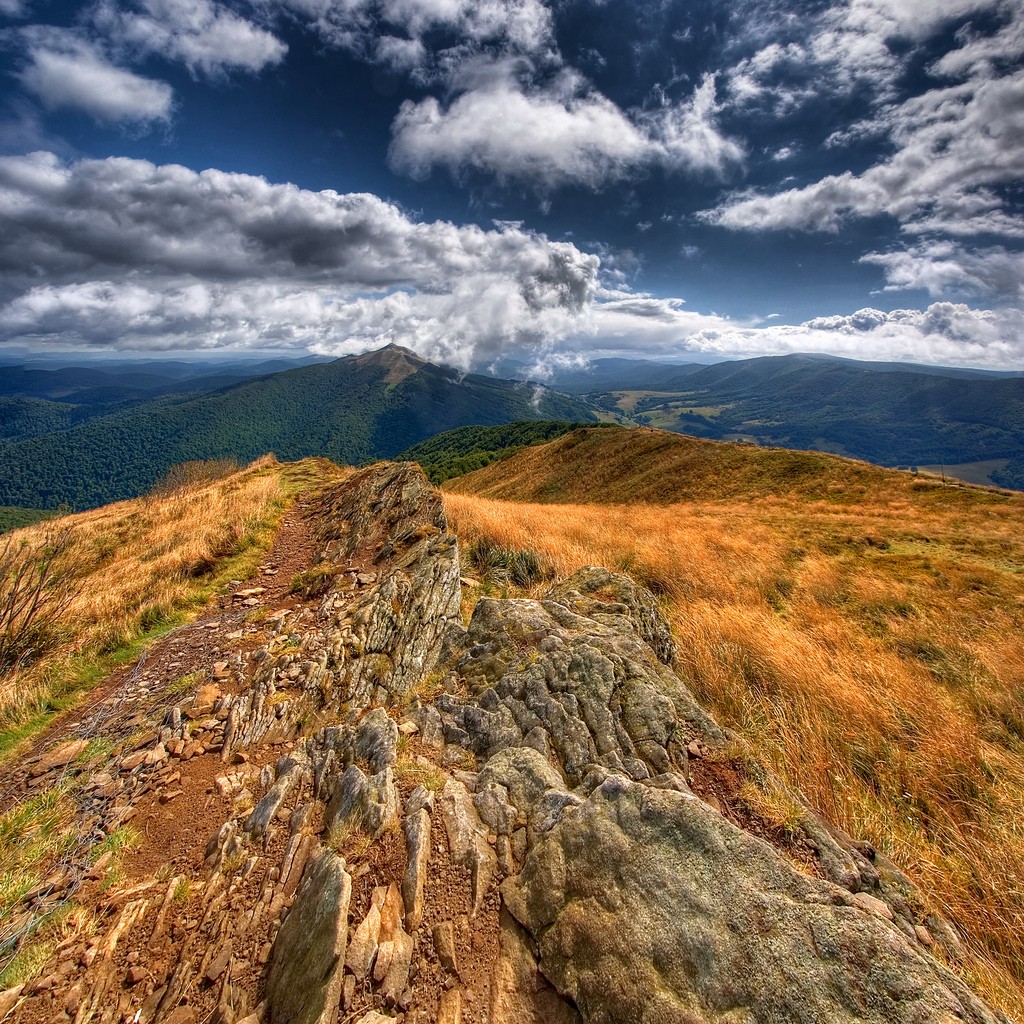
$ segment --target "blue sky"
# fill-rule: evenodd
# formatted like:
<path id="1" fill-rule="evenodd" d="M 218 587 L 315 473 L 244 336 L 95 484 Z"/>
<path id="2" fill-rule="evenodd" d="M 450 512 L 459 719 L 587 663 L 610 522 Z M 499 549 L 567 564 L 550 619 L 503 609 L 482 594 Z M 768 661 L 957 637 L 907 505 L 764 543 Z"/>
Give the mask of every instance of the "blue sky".
<path id="1" fill-rule="evenodd" d="M 544 367 L 585 357 L 629 354 L 677 361 L 802 351 L 1020 369 L 1024 364 L 1024 191 L 1024 11 L 1009 0 L 890 0 L 635 3 L 616 0 L 102 0 L 85 4 L 0 0 L 0 346 L 43 352 L 307 351 L 342 355 L 393 342 L 459 366 L 485 366 L 508 354 Z"/>

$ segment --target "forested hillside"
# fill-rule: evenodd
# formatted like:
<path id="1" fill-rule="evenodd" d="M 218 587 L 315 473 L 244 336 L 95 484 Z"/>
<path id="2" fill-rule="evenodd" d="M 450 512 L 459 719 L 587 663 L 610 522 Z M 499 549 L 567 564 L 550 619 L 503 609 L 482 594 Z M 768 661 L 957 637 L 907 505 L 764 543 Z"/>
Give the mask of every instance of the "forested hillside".
<path id="1" fill-rule="evenodd" d="M 31 438 L 0 441 L 0 504 L 41 508 L 65 503 L 83 509 L 145 492 L 173 463 L 210 458 L 234 458 L 243 463 L 270 451 L 289 461 L 317 454 L 347 465 L 391 456 L 441 431 L 471 423 L 494 424 L 523 419 L 594 419 L 583 404 L 537 385 L 462 374 L 426 362 L 392 345 L 382 351 L 276 373 L 201 396 L 160 398 L 65 429 Z"/>

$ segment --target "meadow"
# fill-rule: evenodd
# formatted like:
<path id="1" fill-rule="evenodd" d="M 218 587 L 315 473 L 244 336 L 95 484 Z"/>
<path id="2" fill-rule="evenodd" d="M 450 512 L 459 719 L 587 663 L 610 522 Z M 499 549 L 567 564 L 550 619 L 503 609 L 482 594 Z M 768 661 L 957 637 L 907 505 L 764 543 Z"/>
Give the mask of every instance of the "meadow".
<path id="1" fill-rule="evenodd" d="M 659 431 L 607 432 L 560 439 L 450 483 L 445 506 L 465 548 L 532 551 L 542 576 L 563 576 L 588 563 L 624 569 L 660 595 L 678 641 L 678 671 L 719 720 L 740 732 L 756 758 L 796 788 L 835 824 L 888 854 L 919 883 L 937 908 L 956 924 L 966 947 L 958 969 L 996 1005 L 1024 1020 L 1024 498 L 992 490 L 956 488 L 815 453 L 789 453 L 680 438 L 667 443 Z M 762 809 L 786 819 L 785 802 Z M 546 580 L 535 582 L 529 592 L 542 594 Z"/>

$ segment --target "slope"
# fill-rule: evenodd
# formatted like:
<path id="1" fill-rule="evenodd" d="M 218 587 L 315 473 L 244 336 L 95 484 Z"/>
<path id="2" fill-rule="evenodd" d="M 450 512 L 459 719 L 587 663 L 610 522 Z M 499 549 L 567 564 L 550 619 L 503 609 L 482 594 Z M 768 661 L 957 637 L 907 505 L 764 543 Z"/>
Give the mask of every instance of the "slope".
<path id="1" fill-rule="evenodd" d="M 62 501 L 81 509 L 145 492 L 172 464 L 188 460 L 227 457 L 246 462 L 270 450 L 287 460 L 316 455 L 351 464 L 393 455 L 435 433 L 470 423 L 493 424 L 518 419 L 593 419 L 593 414 L 578 402 L 538 386 L 469 375 L 433 365 L 394 345 L 379 352 L 303 367 L 258 378 L 216 392 L 180 399 L 159 399 L 61 431 L 27 439 L 0 443 L 0 503 L 30 507 L 54 507 Z"/>
<path id="2" fill-rule="evenodd" d="M 624 574 L 585 568 L 530 599 L 482 598 L 464 628 L 458 620 L 468 586 L 440 496 L 410 464 L 382 464 L 352 474 L 287 512 L 270 558 L 246 584 L 235 579 L 194 625 L 165 637 L 145 662 L 111 680 L 90 706 L 0 775 L 0 848 L 19 873 L 0 890 L 0 1011 L 11 1024 L 46 1024 L 67 1017 L 97 1024 L 434 1021 L 438 1024 L 605 1024 L 646 1020 L 716 1024 L 827 1021 L 831 1024 L 906 1024 L 955 1019 L 965 1024 L 1008 1024 L 965 985 L 956 934 L 894 863 L 833 827 L 717 724 L 677 673 L 674 642 L 658 599 Z M 791 801 L 789 828 L 780 829 L 755 801 Z M 286 582 L 305 556 L 296 584 L 320 577 L 315 597 Z"/>
<path id="3" fill-rule="evenodd" d="M 803 355 L 790 355 L 721 363 L 661 383 L 659 392 L 676 392 L 630 399 L 634 417 L 649 425 L 717 438 L 746 437 L 761 444 L 837 451 L 884 465 L 911 465 L 1019 458 L 1024 451 L 1024 376 L 974 373 L 962 370 L 869 363 Z M 621 396 L 611 395 L 602 404 L 622 402 Z"/>
<path id="4" fill-rule="evenodd" d="M 642 502 L 664 504 L 693 499 L 708 501 L 786 495 L 846 503 L 859 502 L 873 489 L 912 488 L 913 478 L 857 461 L 820 452 L 767 448 L 709 440 L 654 429 L 614 427 L 600 430 L 585 427 L 543 446 L 528 448 L 506 460 L 447 483 L 446 490 L 492 498 L 550 502 Z"/>
<path id="5" fill-rule="evenodd" d="M 957 487 L 836 457 L 693 439 L 645 429 L 577 432 L 445 484 L 447 513 L 475 561 L 464 570 L 492 594 L 511 588 L 512 567 L 525 567 L 534 580 L 563 577 L 591 564 L 625 569 L 660 594 L 672 623 L 680 672 L 706 707 L 751 742 L 747 755 L 807 796 L 836 826 L 865 841 L 862 849 L 892 855 L 953 919 L 964 939 L 964 964 L 992 997 L 1019 1014 L 1024 1010 L 1024 898 L 1016 881 L 1024 872 L 1024 630 L 1024 496 L 989 489 Z M 746 793 L 785 832 L 799 812 L 790 799 Z"/>
<path id="6" fill-rule="evenodd" d="M 396 457 L 399 461 L 416 461 L 426 472 L 431 483 L 438 484 L 451 478 L 468 473 L 514 454 L 525 447 L 544 443 L 581 427 L 580 422 L 550 421 L 537 420 L 533 421 L 518 421 L 490 427 L 472 425 L 441 433 L 410 447 Z M 601 424 L 602 428 L 612 424 Z"/>

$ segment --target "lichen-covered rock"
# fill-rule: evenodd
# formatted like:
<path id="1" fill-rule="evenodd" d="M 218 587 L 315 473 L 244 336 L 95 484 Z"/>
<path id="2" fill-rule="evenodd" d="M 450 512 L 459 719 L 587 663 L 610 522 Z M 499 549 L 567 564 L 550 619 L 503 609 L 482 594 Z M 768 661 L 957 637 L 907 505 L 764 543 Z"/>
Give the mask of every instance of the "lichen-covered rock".
<path id="1" fill-rule="evenodd" d="M 334 1024 L 340 1002 L 348 931 L 348 913 L 352 884 L 343 859 L 330 850 L 324 850 L 308 863 L 292 907 L 276 938 L 266 987 L 269 1021 L 273 1024 Z"/>
<path id="2" fill-rule="evenodd" d="M 436 701 L 446 741 L 468 748 L 485 758 L 511 746 L 529 746 L 555 756 L 560 768 L 573 783 L 581 782 L 590 765 L 601 765 L 640 780 L 672 770 L 672 746 L 691 733 L 703 735 L 709 743 L 724 743 L 725 735 L 638 633 L 638 621 L 655 640 L 668 628 L 649 595 L 644 602 L 634 582 L 606 571 L 582 570 L 542 601 L 481 599 L 476 606 L 466 639 L 468 650 L 455 669 L 470 696 L 444 694 Z M 600 597 L 585 596 L 576 586 L 591 587 Z"/>
<path id="3" fill-rule="evenodd" d="M 833 884 L 803 875 L 767 844 L 741 831 L 690 793 L 655 788 L 612 774 L 583 801 L 565 804 L 557 822 L 532 845 L 520 874 L 504 883 L 502 892 L 512 914 L 538 940 L 542 972 L 578 1006 L 585 1020 L 600 1024 L 657 1021 L 843 1024 L 957 1021 L 994 1024 L 997 1019 L 957 979 L 881 917 L 857 907 L 853 896 Z"/>

